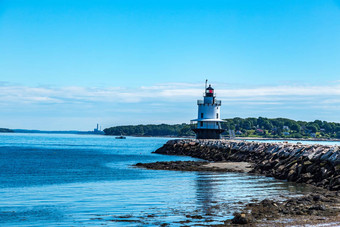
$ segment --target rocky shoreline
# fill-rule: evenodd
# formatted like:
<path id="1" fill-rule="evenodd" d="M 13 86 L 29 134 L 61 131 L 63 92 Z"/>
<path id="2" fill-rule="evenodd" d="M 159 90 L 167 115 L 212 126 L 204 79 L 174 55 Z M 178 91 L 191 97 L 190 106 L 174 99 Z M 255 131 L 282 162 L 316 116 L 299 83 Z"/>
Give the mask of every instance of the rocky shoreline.
<path id="1" fill-rule="evenodd" d="M 248 172 L 254 174 L 258 174 L 299 183 L 305 183 L 315 187 L 315 192 L 301 197 L 291 198 L 284 201 L 265 200 L 258 202 L 247 204 L 243 210 L 234 214 L 233 220 L 226 220 L 224 224 L 215 226 L 226 226 L 238 224 L 247 224 L 251 226 L 294 226 L 324 224 L 327 226 L 340 226 L 340 173 L 340 149 L 336 146 L 291 144 L 289 143 L 265 143 L 240 141 L 222 140 L 209 140 L 184 139 L 180 140 L 171 140 L 153 153 L 172 155 L 182 155 L 189 156 L 206 160 L 206 161 L 188 161 L 145 163 L 139 163 L 135 166 L 152 169 L 190 171 L 241 172 Z M 247 171 L 241 168 L 236 170 L 231 168 L 241 164 L 242 162 L 244 168 L 247 167 Z"/>
<path id="2" fill-rule="evenodd" d="M 284 201 L 277 201 L 265 199 L 260 202 L 247 204 L 245 208 L 240 212 L 234 214 L 234 218 L 225 222 L 222 226 L 236 224 L 248 224 L 255 223 L 261 226 L 287 226 L 292 225 L 299 226 L 308 224 L 309 225 L 315 225 L 319 224 L 332 223 L 332 226 L 338 226 L 340 223 L 339 210 L 339 193 L 323 191 L 318 193 L 313 193 L 300 197 L 288 199 Z"/>
<path id="3" fill-rule="evenodd" d="M 340 150 L 338 146 L 324 145 L 308 145 L 285 143 L 269 143 L 241 141 L 223 140 L 204 140 L 187 139 L 183 140 L 171 140 L 153 153 L 172 155 L 184 155 L 215 162 L 224 162 L 228 161 L 235 162 L 247 162 L 252 163 L 253 167 L 251 173 L 255 173 L 284 180 L 300 183 L 305 183 L 331 190 L 336 191 L 340 190 Z"/>

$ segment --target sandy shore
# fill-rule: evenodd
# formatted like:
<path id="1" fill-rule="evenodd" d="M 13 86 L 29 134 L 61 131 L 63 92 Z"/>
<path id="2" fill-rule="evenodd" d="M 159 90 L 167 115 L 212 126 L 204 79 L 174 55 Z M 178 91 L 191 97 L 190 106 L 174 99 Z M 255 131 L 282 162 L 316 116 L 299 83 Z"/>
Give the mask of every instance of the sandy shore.
<path id="1" fill-rule="evenodd" d="M 227 171 L 232 172 L 242 172 L 249 173 L 252 169 L 252 167 L 250 163 L 246 162 L 213 162 L 201 166 L 204 168 L 206 168 L 210 170 L 213 169 L 218 169 Z"/>
<path id="2" fill-rule="evenodd" d="M 196 161 L 172 161 L 168 162 L 164 162 L 146 163 L 138 163 L 134 166 L 139 167 L 141 167 L 149 169 L 160 170 L 164 170 L 185 171 L 198 171 L 233 172 L 238 172 L 247 173 L 251 171 L 252 170 L 252 166 L 250 163 L 246 162 L 216 162 Z"/>

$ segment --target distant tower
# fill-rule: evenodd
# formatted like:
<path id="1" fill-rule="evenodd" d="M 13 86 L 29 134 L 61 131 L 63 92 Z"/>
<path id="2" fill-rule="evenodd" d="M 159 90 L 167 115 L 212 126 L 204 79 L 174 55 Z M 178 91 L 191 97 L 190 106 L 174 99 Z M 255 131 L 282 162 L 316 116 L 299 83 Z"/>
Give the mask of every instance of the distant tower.
<path id="1" fill-rule="evenodd" d="M 99 124 L 97 122 L 97 126 L 94 130 L 94 132 L 99 132 Z"/>
<path id="2" fill-rule="evenodd" d="M 196 139 L 221 139 L 221 135 L 225 130 L 221 128 L 221 122 L 224 122 L 220 118 L 220 111 L 221 101 L 215 99 L 214 89 L 213 89 L 210 84 L 208 88 L 206 79 L 204 98 L 204 100 L 197 100 L 198 110 L 198 118 L 190 121 L 193 122 L 197 122 L 193 130 L 196 134 Z"/>

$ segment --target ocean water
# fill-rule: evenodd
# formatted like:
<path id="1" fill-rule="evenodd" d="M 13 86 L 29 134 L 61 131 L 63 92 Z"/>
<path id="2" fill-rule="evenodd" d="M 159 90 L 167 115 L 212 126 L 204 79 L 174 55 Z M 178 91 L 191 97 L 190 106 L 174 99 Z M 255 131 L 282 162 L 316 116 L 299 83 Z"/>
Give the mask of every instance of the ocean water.
<path id="1" fill-rule="evenodd" d="M 119 226 L 158 226 L 166 222 L 172 226 L 203 224 L 217 224 L 224 220 L 232 218 L 233 213 L 242 207 L 242 205 L 255 199 L 274 198 L 282 198 L 286 196 L 295 196 L 309 191 L 308 187 L 300 186 L 266 177 L 235 173 L 189 172 L 139 169 L 131 166 L 139 162 L 147 162 L 181 160 L 195 160 L 189 157 L 159 155 L 150 153 L 165 143 L 169 138 L 139 138 L 129 137 L 125 140 L 118 140 L 113 137 L 92 135 L 34 134 L 26 134 L 6 133 L 0 135 L 0 226 L 96 226 L 100 225 Z"/>

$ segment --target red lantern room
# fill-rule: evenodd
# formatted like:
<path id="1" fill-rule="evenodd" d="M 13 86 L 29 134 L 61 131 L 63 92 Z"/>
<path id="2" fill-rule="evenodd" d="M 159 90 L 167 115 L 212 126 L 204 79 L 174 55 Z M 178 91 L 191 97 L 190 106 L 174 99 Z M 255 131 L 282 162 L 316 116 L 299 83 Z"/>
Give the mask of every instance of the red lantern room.
<path id="1" fill-rule="evenodd" d="M 214 90 L 211 86 L 210 84 L 209 87 L 206 88 L 206 97 L 214 97 Z"/>

